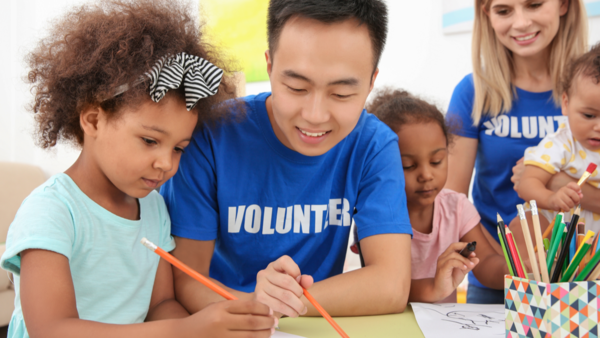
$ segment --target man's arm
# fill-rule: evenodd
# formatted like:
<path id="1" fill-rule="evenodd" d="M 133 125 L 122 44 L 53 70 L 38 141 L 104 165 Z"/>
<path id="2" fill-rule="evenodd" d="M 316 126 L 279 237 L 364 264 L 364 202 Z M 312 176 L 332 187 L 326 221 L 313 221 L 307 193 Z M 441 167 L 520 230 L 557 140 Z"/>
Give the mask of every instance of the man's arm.
<path id="1" fill-rule="evenodd" d="M 397 313 L 404 311 L 406 306 L 410 287 L 410 235 L 400 234 L 385 234 L 367 237 L 360 242 L 365 262 L 365 268 L 332 277 L 314 284 L 310 289 L 311 295 L 333 316 L 349 316 Z M 260 273 L 260 277 L 256 293 L 244 293 L 222 286 L 240 299 L 258 299 L 276 311 L 294 317 L 303 313 L 303 305 L 308 308 L 307 317 L 320 315 L 304 296 L 296 278 L 300 275 L 300 271 L 295 263 L 288 257 L 282 257 Z M 197 312 L 211 303 L 222 300 L 221 296 L 179 271 L 174 270 L 176 297 L 190 313 Z M 210 263 L 214 248 L 214 241 L 197 241 L 176 237 L 177 246 L 173 254 L 201 274 L 208 276 Z M 282 272 L 294 270 L 298 272 L 290 274 Z M 302 285 L 311 285 L 303 280 Z M 307 275 L 303 279 L 311 279 Z M 287 312 L 281 309 L 287 307 Z M 221 285 L 218 281 L 212 280 Z M 274 295 L 279 298 L 269 296 Z"/>
<path id="2" fill-rule="evenodd" d="M 410 234 L 381 234 L 365 238 L 360 242 L 365 264 L 365 268 L 334 276 L 314 284 L 310 289 L 311 295 L 333 316 L 352 316 L 386 314 L 403 312 L 406 306 L 410 287 Z M 263 302 L 275 310 L 284 313 L 294 308 L 296 312 L 291 316 L 304 315 L 303 307 L 298 307 L 298 299 L 304 304 L 308 310 L 305 315 L 310 316 L 319 316 L 318 312 L 302 294 L 298 281 L 304 286 L 310 287 L 313 278 L 300 275 L 300 268 L 287 256 L 279 259 L 260 272 L 255 293 L 258 300 Z"/>
<path id="3" fill-rule="evenodd" d="M 317 301 L 333 316 L 353 316 L 386 314 L 403 312 L 406 307 L 410 289 L 411 275 L 411 237 L 407 234 L 382 234 L 368 237 L 361 240 L 361 249 L 366 267 L 335 276 L 314 284 L 310 291 Z M 308 308 L 307 316 L 319 316 L 318 312 L 303 298 L 304 302 Z"/>

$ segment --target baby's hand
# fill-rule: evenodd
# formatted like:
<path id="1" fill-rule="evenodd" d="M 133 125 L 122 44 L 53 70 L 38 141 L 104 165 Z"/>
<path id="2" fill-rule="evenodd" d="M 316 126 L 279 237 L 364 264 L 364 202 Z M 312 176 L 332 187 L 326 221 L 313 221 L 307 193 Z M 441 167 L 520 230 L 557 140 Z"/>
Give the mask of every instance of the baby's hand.
<path id="1" fill-rule="evenodd" d="M 458 242 L 450 245 L 447 249 L 438 259 L 436 273 L 434 281 L 434 291 L 436 294 L 436 299 L 442 300 L 450 295 L 458 286 L 462 281 L 467 273 L 473 269 L 478 264 L 479 259 L 475 257 L 475 252 L 471 253 L 467 259 L 458 253 L 469 243 Z"/>
<path id="2" fill-rule="evenodd" d="M 550 196 L 548 199 L 548 204 L 552 210 L 559 211 L 567 211 L 579 204 L 583 195 L 580 187 L 574 182 L 570 182 L 565 186 L 561 188 Z"/>

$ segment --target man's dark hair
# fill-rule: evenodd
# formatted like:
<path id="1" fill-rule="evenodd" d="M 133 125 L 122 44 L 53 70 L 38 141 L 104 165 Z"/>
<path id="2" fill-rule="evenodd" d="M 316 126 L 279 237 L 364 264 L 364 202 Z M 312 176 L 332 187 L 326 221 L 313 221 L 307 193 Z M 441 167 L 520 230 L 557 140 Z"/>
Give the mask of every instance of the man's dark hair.
<path id="1" fill-rule="evenodd" d="M 272 57 L 277 47 L 280 34 L 286 22 L 294 16 L 298 16 L 313 19 L 325 23 L 335 23 L 344 21 L 350 19 L 357 19 L 360 24 L 366 24 L 372 43 L 374 62 L 374 67 L 376 68 L 385 45 L 387 34 L 387 25 L 388 21 L 386 4 L 381 0 L 271 0 L 268 11 L 268 25 L 267 29 L 269 49 Z"/>

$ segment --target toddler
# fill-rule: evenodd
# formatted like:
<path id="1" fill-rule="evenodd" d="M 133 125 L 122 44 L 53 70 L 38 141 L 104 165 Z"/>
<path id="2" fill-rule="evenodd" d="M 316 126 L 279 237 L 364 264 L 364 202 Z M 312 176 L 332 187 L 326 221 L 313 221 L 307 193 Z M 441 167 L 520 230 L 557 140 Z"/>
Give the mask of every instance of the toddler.
<path id="1" fill-rule="evenodd" d="M 538 146 L 529 148 L 525 151 L 524 160 L 525 168 L 520 181 L 516 188 L 519 196 L 525 200 L 536 200 L 538 207 L 545 209 L 540 212 L 550 222 L 559 211 L 569 211 L 579 203 L 583 195 L 582 190 L 576 183 L 585 172 L 590 163 L 600 164 L 600 44 L 597 44 L 589 51 L 574 61 L 566 70 L 563 80 L 561 109 L 568 122 L 561 125 L 556 133 L 549 135 L 542 140 Z M 582 210 L 580 220 L 586 224 L 586 228 L 596 232 L 600 231 L 600 214 L 587 210 Z M 552 176 L 562 171 L 573 180 L 555 192 L 545 187 Z M 596 188 L 600 187 L 600 178 L 596 169 L 586 183 Z"/>

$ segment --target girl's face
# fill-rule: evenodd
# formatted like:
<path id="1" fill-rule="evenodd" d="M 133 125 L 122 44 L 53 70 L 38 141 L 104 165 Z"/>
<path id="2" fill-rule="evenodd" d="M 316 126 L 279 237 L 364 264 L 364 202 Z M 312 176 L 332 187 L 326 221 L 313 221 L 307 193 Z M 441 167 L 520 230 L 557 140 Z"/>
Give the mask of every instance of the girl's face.
<path id="1" fill-rule="evenodd" d="M 445 184 L 447 177 L 447 158 L 448 154 L 446 137 L 438 123 L 432 121 L 425 123 L 413 123 L 405 125 L 398 132 L 400 150 L 405 178 L 405 189 L 407 198 L 407 202 L 409 209 L 413 206 L 425 206 L 433 204 L 436 196 L 441 190 Z"/>
<path id="2" fill-rule="evenodd" d="M 488 12 L 489 19 L 498 40 L 515 55 L 523 57 L 528 57 L 537 56 L 544 53 L 558 32 L 560 21 L 560 17 L 568 11 L 569 0 L 492 0 Z"/>
<path id="3" fill-rule="evenodd" d="M 176 173 L 183 150 L 190 142 L 198 118 L 196 113 L 187 111 L 184 102 L 167 95 L 160 103 L 148 102 L 134 110 L 125 108 L 116 118 L 106 120 L 106 115 L 100 113 L 93 150 L 96 162 L 101 171 L 116 188 L 129 196 L 139 198 L 145 197 L 154 189 L 160 186 Z"/>

